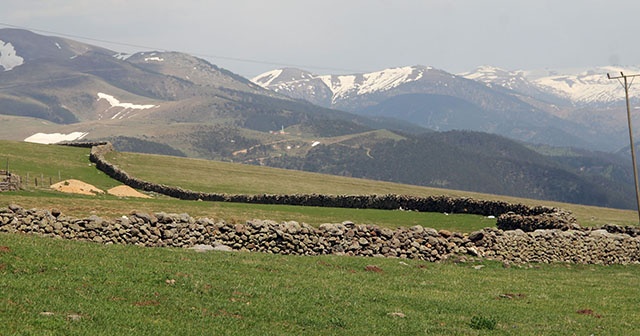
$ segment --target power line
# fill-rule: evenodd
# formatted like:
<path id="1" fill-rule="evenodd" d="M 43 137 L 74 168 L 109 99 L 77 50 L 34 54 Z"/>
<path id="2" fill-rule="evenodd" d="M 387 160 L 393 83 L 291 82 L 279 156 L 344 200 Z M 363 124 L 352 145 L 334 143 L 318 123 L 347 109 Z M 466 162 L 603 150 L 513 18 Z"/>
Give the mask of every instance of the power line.
<path id="1" fill-rule="evenodd" d="M 626 75 L 621 71 L 619 76 L 612 77 L 608 72 L 606 77 L 611 80 L 616 79 L 620 82 L 623 87 L 625 91 L 626 106 L 627 114 L 631 153 L 633 169 L 636 195 L 637 207 L 638 215 L 640 221 L 640 191 L 639 186 L 637 165 L 636 158 L 635 146 L 633 136 L 632 125 L 632 121 L 630 109 L 629 94 L 629 89 L 635 78 L 636 77 L 640 76 L 640 74 Z M 631 78 L 631 82 L 628 81 L 628 78 Z M 623 78 L 623 81 L 619 80 Z"/>
<path id="2" fill-rule="evenodd" d="M 195 52 L 181 51 L 187 54 L 204 58 L 215 59 L 219 59 L 238 62 L 258 64 L 309 69 L 324 70 L 356 73 L 365 72 L 361 70 L 311 65 L 286 63 L 282 62 L 276 62 L 236 57 L 217 55 L 199 53 Z M 122 46 L 145 50 L 163 51 L 166 52 L 171 51 L 164 48 L 160 48 L 142 45 L 95 38 L 46 30 L 16 25 L 0 22 L 0 26 L 8 27 L 27 30 L 60 36 L 70 38 Z"/>

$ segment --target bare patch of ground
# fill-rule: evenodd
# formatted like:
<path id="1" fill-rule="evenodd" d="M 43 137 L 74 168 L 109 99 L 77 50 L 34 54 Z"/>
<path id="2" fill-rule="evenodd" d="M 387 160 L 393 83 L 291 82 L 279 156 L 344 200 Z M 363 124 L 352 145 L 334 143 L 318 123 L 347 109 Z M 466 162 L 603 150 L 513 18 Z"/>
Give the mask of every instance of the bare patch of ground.
<path id="1" fill-rule="evenodd" d="M 67 193 L 71 193 L 87 195 L 91 195 L 91 196 L 104 193 L 104 190 L 99 189 L 92 185 L 79 180 L 71 179 L 59 182 L 50 186 L 52 189 Z"/>
<path id="2" fill-rule="evenodd" d="M 93 196 L 97 194 L 103 194 L 104 191 L 92 185 L 79 180 L 71 179 L 70 179 L 56 183 L 50 186 L 52 189 L 67 193 L 72 193 Z M 121 185 L 110 189 L 107 192 L 108 194 L 121 197 L 153 198 L 125 185 Z"/>
<path id="3" fill-rule="evenodd" d="M 141 193 L 134 189 L 126 185 L 122 185 L 109 189 L 107 192 L 112 195 L 114 195 L 120 197 L 128 197 L 149 198 L 153 198 L 145 194 Z"/>

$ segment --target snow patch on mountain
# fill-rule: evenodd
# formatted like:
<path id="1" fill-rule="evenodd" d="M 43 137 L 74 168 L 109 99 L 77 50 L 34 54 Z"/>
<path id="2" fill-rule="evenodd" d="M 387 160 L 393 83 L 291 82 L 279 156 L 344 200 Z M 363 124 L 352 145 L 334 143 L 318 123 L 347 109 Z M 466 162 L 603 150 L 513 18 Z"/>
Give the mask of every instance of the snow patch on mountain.
<path id="1" fill-rule="evenodd" d="M 374 72 L 357 75 L 325 75 L 319 77 L 330 89 L 333 93 L 333 103 L 340 99 L 354 94 L 361 95 L 377 92 L 387 91 L 403 84 L 416 81 L 422 78 L 425 72 L 431 69 L 430 67 L 414 67 L 408 66 L 406 67 L 392 68 Z"/>
<path id="2" fill-rule="evenodd" d="M 407 83 L 420 80 L 424 75 L 426 71 L 434 69 L 430 67 L 414 66 L 392 68 L 370 73 L 345 75 L 316 75 L 297 69 L 279 69 L 267 72 L 257 76 L 250 80 L 265 88 L 278 92 L 290 91 L 294 88 L 300 88 L 315 80 L 320 80 L 332 92 L 332 97 L 331 101 L 334 103 L 339 100 L 354 95 L 362 95 L 377 92 L 386 91 Z M 310 85 L 309 90 L 313 89 Z"/>
<path id="3" fill-rule="evenodd" d="M 113 57 L 123 61 L 128 59 L 128 58 L 132 56 L 131 54 L 120 52 L 113 54 Z"/>
<path id="4" fill-rule="evenodd" d="M 123 109 L 114 115 L 110 119 L 122 119 L 129 114 L 130 110 L 141 110 L 153 108 L 157 107 L 157 105 L 150 104 L 144 105 L 135 104 L 131 103 L 125 103 L 121 102 L 116 98 L 114 96 L 99 92 L 97 95 L 99 101 L 103 99 L 107 101 L 111 106 L 108 110 L 112 108 L 118 107 Z"/>
<path id="5" fill-rule="evenodd" d="M 599 103 L 606 103 L 615 102 L 624 99 L 624 90 L 621 84 L 618 80 L 612 80 L 607 77 L 607 73 L 610 73 L 612 77 L 617 77 L 622 72 L 628 74 L 637 74 L 640 70 L 637 68 L 625 68 L 610 66 L 584 70 L 577 73 L 553 74 L 548 76 L 544 76 L 533 80 L 539 86 L 559 95 L 566 97 L 578 104 Z M 631 85 L 629 92 L 630 97 L 635 96 L 640 96 L 640 85 Z"/>
<path id="6" fill-rule="evenodd" d="M 491 66 L 481 66 L 474 71 L 460 74 L 459 75 L 468 79 L 479 81 L 484 83 L 491 87 L 497 85 L 512 90 L 516 90 L 523 85 L 526 85 L 527 80 L 524 75 L 524 71 L 510 71 Z"/>
<path id="7" fill-rule="evenodd" d="M 18 56 L 14 47 L 10 42 L 5 43 L 4 41 L 0 40 L 0 64 L 4 69 L 6 71 L 12 70 L 14 68 L 23 64 L 24 64 L 24 60 L 22 57 Z"/>
<path id="8" fill-rule="evenodd" d="M 277 69 L 259 75 L 251 79 L 252 82 L 265 88 L 269 87 L 282 73 L 284 69 Z"/>
<path id="9" fill-rule="evenodd" d="M 23 140 L 26 142 L 36 143 L 43 144 L 52 144 L 59 143 L 65 141 L 70 141 L 79 140 L 85 137 L 90 133 L 87 132 L 73 132 L 68 134 L 56 133 L 37 133 L 30 136 Z"/>
<path id="10" fill-rule="evenodd" d="M 599 67 L 588 69 L 578 69 L 510 71 L 490 66 L 482 66 L 474 71 L 460 74 L 463 77 L 485 83 L 488 87 L 501 87 L 535 97 L 543 93 L 565 99 L 576 105 L 597 104 L 605 104 L 619 101 L 624 99 L 624 91 L 619 81 L 607 79 L 607 72 L 614 76 L 619 76 L 621 72 L 628 74 L 635 74 L 640 72 L 640 68 L 628 67 L 624 68 L 611 66 Z M 640 96 L 640 85 L 632 85 L 629 92 L 631 96 Z"/>

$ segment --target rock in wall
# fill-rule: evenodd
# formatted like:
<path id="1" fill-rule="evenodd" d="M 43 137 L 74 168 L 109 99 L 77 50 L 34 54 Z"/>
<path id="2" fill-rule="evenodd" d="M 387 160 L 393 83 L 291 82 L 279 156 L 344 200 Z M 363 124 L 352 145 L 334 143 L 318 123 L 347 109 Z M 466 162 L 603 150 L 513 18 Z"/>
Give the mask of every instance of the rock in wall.
<path id="1" fill-rule="evenodd" d="M 619 264 L 640 263 L 640 237 L 622 233 L 612 233 L 603 228 L 574 230 L 540 229 L 529 232 L 488 228 L 468 234 L 455 233 L 416 226 L 392 230 L 372 225 L 359 225 L 349 222 L 333 224 L 323 224 L 316 228 L 304 223 L 290 222 L 279 223 L 266 220 L 252 220 L 242 224 L 235 224 L 207 218 L 194 218 L 186 214 L 149 213 L 137 212 L 111 220 L 92 215 L 86 218 L 66 217 L 57 210 L 25 209 L 17 205 L 10 205 L 6 208 L 0 208 L 0 232 L 16 232 L 109 244 L 132 244 L 153 247 L 191 247 L 197 245 L 214 245 L 221 244 L 235 250 L 283 254 L 308 255 L 338 254 L 342 255 L 392 257 L 417 259 L 436 262 L 456 257 L 475 257 L 499 260 L 510 263 L 544 262 L 563 262 L 593 264 Z"/>

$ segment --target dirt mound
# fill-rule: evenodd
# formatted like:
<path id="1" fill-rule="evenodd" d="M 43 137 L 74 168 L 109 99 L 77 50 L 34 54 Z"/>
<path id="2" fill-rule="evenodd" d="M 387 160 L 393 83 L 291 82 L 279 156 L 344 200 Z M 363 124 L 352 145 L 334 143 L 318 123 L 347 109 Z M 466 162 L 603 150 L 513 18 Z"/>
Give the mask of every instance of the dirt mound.
<path id="1" fill-rule="evenodd" d="M 79 180 L 72 179 L 68 179 L 54 184 L 49 187 L 52 189 L 67 193 L 71 193 L 87 195 L 91 195 L 100 194 L 105 192 L 103 190 L 99 189 L 92 185 Z"/>
<path id="2" fill-rule="evenodd" d="M 126 185 L 121 185 L 110 189 L 107 192 L 112 195 L 114 195 L 120 197 L 130 197 L 147 198 L 151 198 L 151 197 L 145 194 L 141 193 L 134 189 Z"/>

